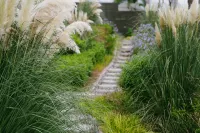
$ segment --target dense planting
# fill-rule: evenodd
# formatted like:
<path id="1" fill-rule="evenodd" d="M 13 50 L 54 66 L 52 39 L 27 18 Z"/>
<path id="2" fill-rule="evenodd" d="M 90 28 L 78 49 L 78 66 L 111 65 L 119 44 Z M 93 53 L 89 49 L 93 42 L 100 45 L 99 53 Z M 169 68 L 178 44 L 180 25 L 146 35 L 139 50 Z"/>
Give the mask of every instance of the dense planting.
<path id="1" fill-rule="evenodd" d="M 93 21 L 88 19 L 87 14 L 82 11 L 78 13 L 77 12 L 76 4 L 72 1 L 67 0 L 47 0 L 40 2 L 29 1 L 23 0 L 19 2 L 16 0 L 0 0 L 0 17 L 1 15 L 0 22 L 0 133 L 62 133 L 76 129 L 72 129 L 77 123 L 73 123 L 68 112 L 72 109 L 76 109 L 74 105 L 76 97 L 73 97 L 72 89 L 79 89 L 86 83 L 91 72 L 96 64 L 104 60 L 105 55 L 112 55 L 114 47 L 114 43 L 115 38 L 111 27 L 107 25 L 99 25 L 105 32 L 101 33 L 95 30 L 96 26 L 92 27 L 91 24 Z M 98 5 L 96 8 L 96 15 L 100 15 L 99 3 L 94 1 L 95 2 L 89 2 L 90 5 Z M 63 99 L 59 94 L 63 93 L 64 89 L 67 98 Z M 106 33 L 110 37 L 97 40 L 96 37 L 100 38 L 105 36 Z M 100 16 L 97 17 L 101 20 Z M 94 33 L 92 32 L 94 28 Z"/>
<path id="2" fill-rule="evenodd" d="M 159 14 L 159 28 L 156 23 L 155 31 L 157 47 L 144 52 L 141 52 L 133 56 L 133 60 L 126 66 L 120 80 L 121 85 L 130 97 L 130 111 L 138 114 L 143 120 L 145 122 L 151 125 L 155 132 L 164 132 L 177 133 L 198 132 L 199 128 L 199 81 L 200 76 L 199 72 L 200 67 L 199 60 L 200 59 L 199 52 L 200 45 L 199 38 L 199 23 L 198 4 L 194 1 L 190 10 L 184 8 L 170 9 L 160 9 Z M 146 45 L 146 41 L 145 43 L 142 45 Z"/>

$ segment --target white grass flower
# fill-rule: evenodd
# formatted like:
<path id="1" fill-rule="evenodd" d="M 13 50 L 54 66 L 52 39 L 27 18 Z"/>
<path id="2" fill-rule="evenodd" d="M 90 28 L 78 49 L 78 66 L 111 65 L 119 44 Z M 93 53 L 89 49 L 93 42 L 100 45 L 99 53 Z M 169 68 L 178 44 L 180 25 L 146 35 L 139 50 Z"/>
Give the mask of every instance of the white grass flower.
<path id="1" fill-rule="evenodd" d="M 161 43 L 162 39 L 160 31 L 158 27 L 157 23 L 155 23 L 155 36 L 156 34 L 155 39 L 157 44 L 159 48 L 161 47 Z"/>
<path id="2" fill-rule="evenodd" d="M 193 1 L 190 8 L 189 12 L 190 12 L 189 18 L 189 22 L 192 24 L 194 24 L 197 20 L 198 16 L 198 12 L 199 8 L 198 0 L 193 0 Z"/>
<path id="3" fill-rule="evenodd" d="M 101 5 L 97 0 L 80 0 L 80 4 L 84 2 L 89 2 L 90 3 L 90 7 L 92 11 L 92 13 L 96 15 L 97 17 L 97 23 L 98 23 L 102 24 L 103 22 L 103 21 L 100 15 L 102 11 L 102 10 L 98 8 L 102 6 Z"/>
<path id="4" fill-rule="evenodd" d="M 149 17 L 150 5 L 148 4 L 146 4 L 145 8 L 146 16 Z"/>
<path id="5" fill-rule="evenodd" d="M 34 4 L 35 0 L 22 0 L 21 3 L 21 11 L 20 9 L 18 16 L 19 14 L 18 19 L 18 25 L 22 30 L 26 30 L 30 25 L 32 20 L 33 19 L 31 13 L 32 15 L 32 11 L 34 7 Z"/>
<path id="6" fill-rule="evenodd" d="M 4 26 L 4 25 L 6 18 L 5 19 L 6 15 L 6 5 L 5 7 L 6 3 L 6 0 L 0 0 L 0 28 L 1 30 Z"/>
<path id="7" fill-rule="evenodd" d="M 17 0 L 7 0 L 6 3 L 6 17 L 5 28 L 9 28 L 13 22 L 15 18 L 16 4 L 17 6 Z"/>
<path id="8" fill-rule="evenodd" d="M 69 34 L 70 35 L 77 33 L 80 35 L 83 35 L 84 32 L 92 32 L 92 28 L 91 27 L 88 23 L 80 21 L 76 21 L 78 22 L 75 22 L 67 26 L 64 30 L 64 32 Z"/>
<path id="9" fill-rule="evenodd" d="M 58 41 L 58 45 L 62 48 L 67 49 L 67 48 L 74 51 L 75 52 L 79 54 L 80 52 L 79 48 L 75 42 L 73 41 L 68 33 L 67 33 L 64 32 L 60 34 Z"/>
<path id="10" fill-rule="evenodd" d="M 63 48 L 68 48 L 72 50 L 77 53 L 80 53 L 79 47 L 77 45 L 71 38 L 71 35 L 77 33 L 80 35 L 84 35 L 82 34 L 87 31 L 87 32 L 91 32 L 92 30 L 91 26 L 88 23 L 80 21 L 76 21 L 78 22 L 75 22 L 69 25 L 65 28 L 63 32 L 61 32 L 58 36 L 58 41 L 57 41 L 60 47 L 61 46 Z"/>
<path id="11" fill-rule="evenodd" d="M 32 25 L 33 33 L 37 33 L 40 32 L 45 26 L 45 29 L 47 33 L 47 38 L 50 38 L 55 31 L 57 29 L 60 27 L 64 27 L 63 21 L 66 20 L 70 20 L 72 17 L 72 11 L 76 8 L 76 4 L 72 1 L 62 0 L 45 0 L 37 6 L 37 7 L 34 11 L 34 24 Z"/>
<path id="12" fill-rule="evenodd" d="M 177 35 L 177 31 L 174 23 L 172 20 L 172 30 L 173 34 L 175 37 L 175 39 Z"/>
<path id="13" fill-rule="evenodd" d="M 78 8 L 76 8 L 72 16 L 71 20 L 68 21 L 71 23 L 72 23 L 76 21 L 81 21 L 89 23 L 95 23 L 93 21 L 88 19 L 88 17 L 87 13 L 83 12 L 84 11 L 79 11 L 78 13 L 77 9 Z"/>

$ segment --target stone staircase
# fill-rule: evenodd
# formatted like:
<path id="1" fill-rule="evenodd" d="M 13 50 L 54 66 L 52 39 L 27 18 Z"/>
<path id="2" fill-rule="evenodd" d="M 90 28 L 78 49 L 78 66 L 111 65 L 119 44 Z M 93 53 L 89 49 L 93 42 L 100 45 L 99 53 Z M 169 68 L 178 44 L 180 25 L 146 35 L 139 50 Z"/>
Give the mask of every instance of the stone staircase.
<path id="1" fill-rule="evenodd" d="M 121 46 L 121 47 L 117 52 L 113 60 L 110 65 L 106 68 L 97 81 L 91 91 L 91 94 L 94 96 L 99 96 L 104 95 L 118 91 L 120 91 L 120 87 L 118 87 L 118 80 L 122 71 L 122 67 L 130 58 L 132 54 L 133 50 L 133 43 L 129 40 L 126 39 L 122 41 Z"/>

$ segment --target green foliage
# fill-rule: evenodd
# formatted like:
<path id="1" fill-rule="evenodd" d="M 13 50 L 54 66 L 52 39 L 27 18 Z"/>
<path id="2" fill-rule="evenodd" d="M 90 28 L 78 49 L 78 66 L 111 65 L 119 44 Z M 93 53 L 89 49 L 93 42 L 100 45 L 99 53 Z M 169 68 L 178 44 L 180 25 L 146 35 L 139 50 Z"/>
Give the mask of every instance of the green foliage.
<path id="1" fill-rule="evenodd" d="M 114 0 L 114 2 L 118 3 L 118 4 L 124 1 L 122 0 Z"/>
<path id="2" fill-rule="evenodd" d="M 132 28 L 128 28 L 127 32 L 125 33 L 125 37 L 132 36 L 133 32 L 133 29 Z"/>
<path id="3" fill-rule="evenodd" d="M 149 66 L 148 67 L 151 57 L 151 55 L 146 54 L 142 53 L 138 53 L 138 55 L 134 55 L 134 57 L 131 62 L 128 63 L 123 69 L 123 71 L 120 78 L 120 86 L 121 86 L 125 89 L 130 92 L 132 91 L 132 87 L 142 86 L 141 82 L 142 83 L 145 82 L 143 78 L 144 77 L 148 75 L 146 74 Z M 138 93 L 140 93 L 139 91 Z"/>
<path id="4" fill-rule="evenodd" d="M 96 66 L 98 64 L 99 64 L 104 61 L 106 55 L 112 55 L 114 50 L 116 41 L 116 37 L 113 33 L 113 28 L 106 24 L 104 25 L 99 25 L 93 26 L 93 29 L 94 33 L 88 34 L 85 36 L 80 37 L 79 35 L 75 34 L 73 37 L 74 41 L 76 42 L 80 49 L 81 50 L 81 54 L 73 54 L 73 52 L 69 51 L 65 51 L 60 53 L 51 63 L 52 65 L 52 69 L 55 69 L 61 71 L 60 75 L 57 77 L 57 81 L 61 81 L 61 82 L 65 81 L 67 83 L 71 86 L 71 89 L 76 90 L 83 86 L 87 83 L 88 79 L 91 75 L 91 73 Z"/>
<path id="5" fill-rule="evenodd" d="M 99 97 L 94 100 L 87 100 L 81 103 L 81 105 L 84 109 L 98 120 L 99 120 L 100 124 L 100 128 L 103 132 L 108 133 L 146 133 L 148 132 L 142 125 L 139 118 L 136 116 L 135 115 L 124 112 L 125 110 L 126 112 L 124 100 L 125 96 L 123 93 L 114 93 L 114 94 L 102 97 Z"/>
<path id="6" fill-rule="evenodd" d="M 136 3 L 138 1 L 136 0 L 128 0 L 129 3 Z"/>
<path id="7" fill-rule="evenodd" d="M 99 43 L 96 43 L 95 46 L 87 51 L 84 52 L 80 54 L 65 55 L 61 55 L 56 58 L 55 59 L 52 63 L 52 65 L 60 71 L 62 72 L 62 76 L 61 74 L 58 78 L 58 81 L 63 81 L 63 80 L 72 86 L 78 86 L 76 87 L 84 86 L 84 85 L 87 81 L 94 67 L 94 65 L 100 62 L 102 62 L 105 55 L 105 50 L 103 44 Z"/>
<path id="8" fill-rule="evenodd" d="M 22 32 L 14 26 L 12 27 L 17 30 L 10 34 L 6 34 L 9 40 L 5 41 L 1 39 L 0 42 L 0 113 L 0 133 L 5 133 L 60 133 L 64 132 L 61 126 L 63 123 L 67 123 L 67 121 L 59 119 L 63 116 L 62 115 L 59 110 L 60 102 L 57 98 L 52 95 L 54 92 L 58 92 L 57 88 L 58 89 L 62 86 L 68 87 L 66 84 L 56 84 L 54 78 L 58 75 L 54 75 L 54 72 L 48 71 L 49 66 L 48 63 L 48 59 L 44 53 L 49 48 L 43 47 L 47 44 L 42 43 L 42 39 L 43 39 L 40 35 L 36 35 L 32 38 L 26 36 L 30 33 L 26 32 Z M 5 44 L 8 47 L 5 50 Z"/>
<path id="9" fill-rule="evenodd" d="M 131 105 L 133 112 L 137 111 L 136 112 L 143 117 L 143 121 L 150 122 L 154 125 L 154 130 L 158 132 L 183 133 L 189 132 L 193 132 L 197 131 L 199 127 L 198 122 L 199 116 L 198 103 L 194 101 L 199 101 L 198 93 L 199 93 L 200 64 L 199 59 L 200 61 L 200 47 L 200 43 L 198 33 L 198 25 L 181 25 L 177 30 L 177 36 L 174 35 L 169 27 L 165 27 L 162 31 L 162 38 L 161 47 L 156 49 L 152 52 L 147 54 L 135 56 L 132 61 L 125 68 L 120 80 L 121 85 L 130 97 Z"/>
<path id="10" fill-rule="evenodd" d="M 140 22 L 140 23 L 147 24 L 152 24 L 150 25 L 155 26 L 155 22 L 158 22 L 158 13 L 155 11 L 153 11 L 149 10 L 151 11 L 141 13 L 140 16 L 140 20 L 139 18 Z"/>
<path id="11" fill-rule="evenodd" d="M 111 55 L 112 55 L 115 47 L 116 41 L 116 36 L 114 35 L 108 35 L 106 38 L 105 46 L 106 52 L 106 54 Z"/>

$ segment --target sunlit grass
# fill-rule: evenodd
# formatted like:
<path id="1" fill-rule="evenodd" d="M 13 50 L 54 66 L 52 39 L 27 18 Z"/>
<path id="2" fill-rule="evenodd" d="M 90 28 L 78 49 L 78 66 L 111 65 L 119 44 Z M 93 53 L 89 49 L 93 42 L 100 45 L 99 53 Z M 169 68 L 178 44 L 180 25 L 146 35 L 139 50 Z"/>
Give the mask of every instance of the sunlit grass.
<path id="1" fill-rule="evenodd" d="M 109 95 L 95 98 L 94 100 L 86 100 L 83 102 L 81 102 L 81 105 L 86 112 L 90 114 L 98 120 L 100 128 L 103 132 L 108 133 L 146 133 L 148 132 L 141 123 L 141 120 L 135 115 L 127 112 L 129 111 L 126 108 L 126 104 L 124 101 L 125 96 L 124 94 L 120 92 L 121 93 L 116 93 Z"/>

